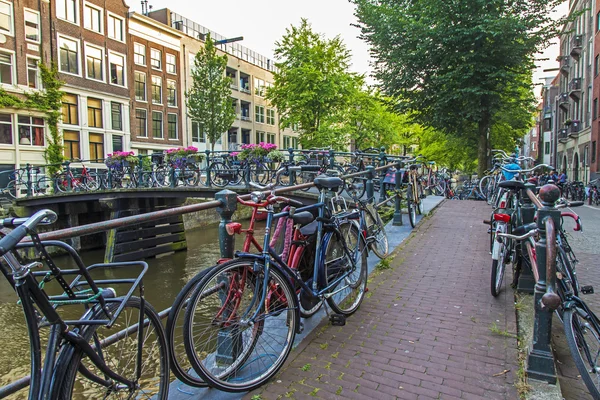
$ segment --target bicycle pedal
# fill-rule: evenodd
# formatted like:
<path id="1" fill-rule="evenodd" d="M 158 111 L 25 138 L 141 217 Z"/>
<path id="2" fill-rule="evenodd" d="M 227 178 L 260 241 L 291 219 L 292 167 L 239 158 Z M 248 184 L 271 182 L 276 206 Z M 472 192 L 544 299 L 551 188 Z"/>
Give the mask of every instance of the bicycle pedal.
<path id="1" fill-rule="evenodd" d="M 331 314 L 329 317 L 330 323 L 331 321 L 332 326 L 344 326 L 346 323 L 346 318 L 344 315 L 340 314 Z"/>
<path id="2" fill-rule="evenodd" d="M 589 285 L 585 285 L 587 286 L 581 286 L 580 291 L 581 289 L 582 294 L 593 294 L 594 292 L 593 286 Z"/>

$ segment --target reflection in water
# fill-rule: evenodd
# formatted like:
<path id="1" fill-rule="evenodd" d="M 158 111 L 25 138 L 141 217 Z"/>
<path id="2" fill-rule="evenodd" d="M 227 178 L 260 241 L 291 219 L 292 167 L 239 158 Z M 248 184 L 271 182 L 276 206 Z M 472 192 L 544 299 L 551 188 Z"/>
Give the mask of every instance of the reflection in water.
<path id="1" fill-rule="evenodd" d="M 179 291 L 189 279 L 201 270 L 211 266 L 220 258 L 220 252 L 218 240 L 218 229 L 214 227 L 205 227 L 186 232 L 188 250 L 154 259 L 146 260 L 149 265 L 149 269 L 143 280 L 146 298 L 154 307 L 158 311 L 169 308 Z M 17 304 L 17 296 L 6 280 L 2 277 L 0 283 L 0 342 L 4 343 L 0 356 L 0 387 L 20 378 L 29 375 L 29 341 L 21 306 Z M 94 278 L 114 278 L 131 277 L 134 272 L 125 270 L 103 270 L 101 275 L 97 272 L 93 274 Z M 103 261 L 103 251 L 95 251 L 81 254 L 86 265 Z M 74 266 L 70 259 L 65 257 L 58 257 L 54 260 L 59 267 L 73 268 Z M 23 390 L 8 399 L 27 399 L 27 391 Z M 243 242 L 243 236 L 236 236 L 236 249 L 241 249 Z M 80 307 L 69 311 L 66 307 L 64 311 L 70 314 L 69 318 L 75 317 L 73 313 L 82 311 Z M 260 240 L 263 235 L 261 227 L 255 235 Z M 125 290 L 116 288 L 119 295 L 123 295 Z M 42 329 L 42 335 L 47 335 L 47 329 Z M 42 349 L 45 350 L 44 339 L 42 337 Z"/>

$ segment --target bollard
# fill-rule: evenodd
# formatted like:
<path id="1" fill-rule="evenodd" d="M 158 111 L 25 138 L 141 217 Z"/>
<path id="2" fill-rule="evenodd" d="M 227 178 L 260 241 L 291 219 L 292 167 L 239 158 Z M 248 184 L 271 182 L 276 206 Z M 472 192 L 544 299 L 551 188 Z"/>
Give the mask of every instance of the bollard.
<path id="1" fill-rule="evenodd" d="M 531 270 L 531 268 L 526 266 L 522 259 L 523 255 L 522 251 L 524 247 L 520 240 L 517 244 L 517 254 L 521 255 L 517 261 L 517 270 L 520 270 L 520 274 L 518 278 L 517 287 L 517 291 L 524 293 L 534 293 L 535 279 Z M 535 193 L 535 185 L 526 182 L 525 187 L 521 192 L 521 200 L 522 204 L 521 208 L 522 222 L 523 225 L 534 222 L 535 212 L 535 207 L 526 192 L 527 189 L 531 190 Z"/>
<path id="2" fill-rule="evenodd" d="M 70 170 L 70 163 L 69 161 L 65 161 L 63 164 L 65 168 L 65 171 L 67 183 L 67 191 L 71 191 L 72 189 L 72 182 Z"/>
<path id="3" fill-rule="evenodd" d="M 530 378 L 545 381 L 552 384 L 556 384 L 556 375 L 552 350 L 550 346 L 553 311 L 542 310 L 542 297 L 546 294 L 548 281 L 546 266 L 547 258 L 546 249 L 548 245 L 546 231 L 546 219 L 552 218 L 556 227 L 560 224 L 561 212 L 553 206 L 560 196 L 560 191 L 558 187 L 549 183 L 540 189 L 539 196 L 544 207 L 537 212 L 537 223 L 540 239 L 536 245 L 536 257 L 539 279 L 535 286 L 534 297 L 535 314 L 534 320 L 533 343 L 528 358 L 527 373 Z"/>
<path id="4" fill-rule="evenodd" d="M 401 203 L 401 195 L 402 177 L 401 164 L 397 162 L 396 166 L 395 179 L 395 192 L 396 190 L 395 199 L 395 208 L 393 217 L 393 221 L 392 226 L 402 226 L 403 224 L 402 220 Z"/>
<path id="5" fill-rule="evenodd" d="M 387 195 L 384 185 L 385 185 L 384 181 L 387 173 L 387 169 L 384 173 L 380 173 L 379 180 L 379 203 L 381 203 L 386 199 Z"/>
<path id="6" fill-rule="evenodd" d="M 288 169 L 289 177 L 289 182 L 290 186 L 291 186 L 295 185 L 296 177 L 296 171 L 289 171 Z M 295 164 L 294 163 L 294 149 L 290 147 L 289 149 L 288 147 L 289 157 L 289 162 L 290 166 Z"/>
<path id="7" fill-rule="evenodd" d="M 217 207 L 216 210 L 219 214 L 221 218 L 219 225 L 219 236 L 221 259 L 232 259 L 234 255 L 235 239 L 235 235 L 229 235 L 226 230 L 226 225 L 231 222 L 231 218 L 237 208 L 237 194 L 229 190 L 222 190 L 215 194 L 215 199 L 222 202 L 222 206 Z M 225 327 L 220 330 L 217 336 L 217 341 L 216 356 L 217 362 L 222 362 L 230 365 L 238 356 L 241 352 L 243 347 L 239 330 L 235 327 Z M 220 294 L 221 302 L 227 301 L 227 290 L 223 290 Z M 227 319 L 227 314 L 222 316 Z M 228 282 L 223 282 L 225 286 Z"/>
<path id="8" fill-rule="evenodd" d="M 32 195 L 32 181 L 31 170 L 32 168 L 30 164 L 28 163 L 26 164 L 27 180 L 27 184 L 26 182 L 27 190 L 27 195 L 28 197 Z"/>
<path id="9" fill-rule="evenodd" d="M 211 152 L 207 149 L 206 151 L 205 149 L 206 159 L 206 185 L 207 187 L 211 187 L 212 186 L 211 181 L 210 156 Z"/>
<path id="10" fill-rule="evenodd" d="M 335 153 L 333 149 L 330 149 L 329 152 L 329 167 L 330 169 L 334 169 L 335 167 Z"/>
<path id="11" fill-rule="evenodd" d="M 366 167 L 367 172 L 366 177 L 367 177 L 366 186 L 367 201 L 372 204 L 374 201 L 374 181 L 373 183 L 374 171 L 375 167 L 371 165 L 370 165 Z"/>
<path id="12" fill-rule="evenodd" d="M 142 186 L 143 174 L 143 155 L 138 155 L 138 176 L 136 188 Z M 151 186 L 150 184 L 147 186 Z"/>

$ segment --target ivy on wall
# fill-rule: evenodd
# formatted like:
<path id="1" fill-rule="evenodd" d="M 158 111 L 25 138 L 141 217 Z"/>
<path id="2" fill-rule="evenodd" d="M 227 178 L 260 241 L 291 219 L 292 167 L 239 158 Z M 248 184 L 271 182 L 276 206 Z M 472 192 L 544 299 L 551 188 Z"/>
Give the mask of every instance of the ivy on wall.
<path id="1" fill-rule="evenodd" d="M 47 169 L 50 175 L 56 173 L 60 168 L 60 164 L 64 161 L 63 150 L 62 137 L 58 129 L 58 123 L 61 116 L 62 97 L 63 93 L 60 89 L 64 83 L 58 79 L 58 73 L 56 65 L 47 66 L 43 63 L 39 63 L 41 79 L 43 90 L 39 91 L 26 92 L 23 97 L 8 93 L 2 88 L 0 88 L 0 108 L 29 109 L 34 109 L 44 112 L 47 116 L 47 121 L 49 129 L 48 135 L 46 136 L 47 144 L 44 155 L 47 164 L 50 164 Z"/>

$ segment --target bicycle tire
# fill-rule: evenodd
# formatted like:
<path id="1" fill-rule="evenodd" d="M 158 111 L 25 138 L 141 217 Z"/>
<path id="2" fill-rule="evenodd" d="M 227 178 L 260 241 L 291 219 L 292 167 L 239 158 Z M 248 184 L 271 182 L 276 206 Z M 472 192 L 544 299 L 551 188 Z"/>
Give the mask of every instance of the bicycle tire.
<path id="1" fill-rule="evenodd" d="M 142 393 L 150 398 L 161 400 L 167 400 L 170 380 L 169 380 L 168 350 L 165 333 L 159 316 L 149 303 L 145 302 L 144 313 L 149 325 L 144 328 L 144 345 L 150 337 L 155 340 L 147 350 L 143 355 L 149 356 L 142 361 L 141 379 L 135 380 L 137 365 L 136 360 L 126 363 L 122 362 L 123 354 L 131 354 L 136 358 L 138 349 L 137 331 L 103 348 L 102 357 L 109 368 L 119 374 L 136 382 L 138 393 L 127 392 L 128 398 Z M 59 355 L 59 363 L 62 367 L 55 371 L 52 381 L 57 383 L 59 387 L 53 389 L 57 399 L 64 400 L 71 399 L 74 391 L 84 390 L 87 398 L 102 398 L 107 399 L 120 398 L 121 391 L 111 392 L 108 388 L 101 386 L 77 373 L 82 366 L 101 378 L 105 376 L 84 356 L 85 352 L 70 345 L 65 345 Z M 128 327 L 133 326 L 139 321 L 139 311 L 141 307 L 141 299 L 136 297 L 130 297 L 126 302 L 125 307 L 112 327 L 106 330 L 107 338 Z M 106 327 L 99 325 L 84 325 L 80 332 L 82 337 L 93 345 L 97 345 L 102 339 L 98 332 Z M 96 311 L 90 319 L 104 319 L 105 315 L 96 305 Z M 111 312 L 115 312 L 121 303 L 113 302 L 107 304 Z M 123 342 L 134 342 L 130 350 L 123 352 Z M 132 317 L 127 314 L 128 308 L 138 310 Z M 96 384 L 99 393 L 92 394 Z"/>
<path id="2" fill-rule="evenodd" d="M 194 387 L 205 387 L 209 385 L 196 374 L 187 356 L 183 336 L 183 329 L 185 313 L 184 311 L 187 307 L 188 302 L 199 283 L 210 269 L 210 268 L 201 271 L 192 277 L 177 295 L 172 305 L 167 318 L 165 329 L 169 351 L 170 366 L 171 370 L 176 377 L 186 385 Z"/>
<path id="3" fill-rule="evenodd" d="M 60 193 L 65 193 L 69 191 L 68 184 L 68 180 L 66 174 L 61 174 L 56 177 L 56 187 Z"/>
<path id="4" fill-rule="evenodd" d="M 579 373 L 590 393 L 594 399 L 600 399 L 600 382 L 596 379 L 592 378 L 590 371 L 594 370 L 594 375 L 597 376 L 600 369 L 597 356 L 600 351 L 600 333 L 591 320 L 598 321 L 595 315 L 591 315 L 582 308 L 578 307 L 573 307 L 564 312 L 563 324 L 568 346 Z M 589 350 L 591 345 L 594 350 Z"/>
<path id="5" fill-rule="evenodd" d="M 424 211 L 423 198 L 425 197 L 424 194 L 423 187 L 419 181 L 416 185 L 416 193 L 417 197 L 415 201 L 416 210 L 419 215 L 422 215 Z"/>
<path id="6" fill-rule="evenodd" d="M 323 242 L 322 265 L 325 277 L 324 287 L 328 287 L 347 272 L 348 268 L 352 268 L 352 260 L 348 259 L 349 255 L 345 253 L 343 243 L 345 243 L 353 258 L 356 270 L 330 289 L 331 296 L 327 297 L 327 301 L 332 310 L 337 314 L 350 315 L 358 309 L 366 293 L 367 281 L 367 254 L 365 243 L 357 225 L 351 221 L 346 221 L 341 224 L 338 232 L 333 232 L 326 236 Z"/>
<path id="7" fill-rule="evenodd" d="M 89 173 L 89 174 L 85 179 L 84 186 L 87 190 L 91 191 L 95 191 L 99 189 L 100 185 L 97 177 L 95 173 Z"/>
<path id="8" fill-rule="evenodd" d="M 18 187 L 16 180 L 12 180 L 10 181 L 9 181 L 4 191 L 10 198 L 15 199 L 17 198 L 17 185 Z"/>
<path id="9" fill-rule="evenodd" d="M 36 189 L 36 192 L 43 195 L 48 195 L 52 193 L 54 188 L 54 182 L 51 178 L 44 176 L 37 181 L 35 185 Z"/>
<path id="10" fill-rule="evenodd" d="M 500 293 L 505 270 L 505 263 L 506 253 L 507 247 L 503 244 L 497 242 L 499 246 L 503 247 L 498 251 L 500 251 L 498 260 L 492 260 L 491 279 L 491 292 L 492 296 L 497 297 Z"/>
<path id="11" fill-rule="evenodd" d="M 377 211 L 372 205 L 367 205 L 365 212 L 365 221 L 367 228 L 368 236 L 373 238 L 373 241 L 368 244 L 370 248 L 378 258 L 383 259 L 389 255 L 389 243 L 383 222 Z"/>
<path id="12" fill-rule="evenodd" d="M 253 390 L 266 382 L 282 367 L 292 347 L 299 322 L 297 307 L 297 295 L 286 276 L 274 268 L 269 269 L 268 295 L 263 303 L 261 296 L 265 267 L 256 264 L 257 260 L 240 258 L 215 266 L 198 284 L 186 311 L 184 327 L 184 338 L 187 354 L 194 369 L 211 387 L 228 392 L 241 392 Z M 230 291 L 234 291 L 236 296 L 231 300 Z M 200 344 L 196 339 L 208 339 Z M 254 319 L 255 311 L 258 315 Z M 224 352 L 217 354 L 219 350 Z"/>
<path id="13" fill-rule="evenodd" d="M 224 187 L 228 185 L 230 181 L 228 178 L 230 174 L 236 173 L 228 167 L 222 162 L 214 162 L 210 165 L 211 177 L 211 184 L 218 187 Z"/>
<path id="14" fill-rule="evenodd" d="M 268 182 L 270 177 L 269 175 L 269 171 L 263 164 L 259 163 L 253 163 L 250 168 L 250 181 L 258 184 L 263 185 Z"/>
<path id="15" fill-rule="evenodd" d="M 344 180 L 347 192 L 350 197 L 357 201 L 363 197 L 366 191 L 366 178 L 363 176 L 359 176 L 352 178 L 348 178 Z M 360 171 L 356 166 L 350 166 L 344 171 L 344 175 L 352 174 Z"/>
<path id="16" fill-rule="evenodd" d="M 407 203 L 407 211 L 409 219 L 410 224 L 412 228 L 415 228 L 417 221 L 416 210 L 412 199 L 413 195 L 412 185 L 410 183 L 408 186 L 406 199 Z"/>
<path id="17" fill-rule="evenodd" d="M 286 187 L 291 186 L 289 166 L 283 166 L 279 168 L 278 168 L 275 174 L 276 179 L 275 180 L 277 185 L 279 186 Z"/>

